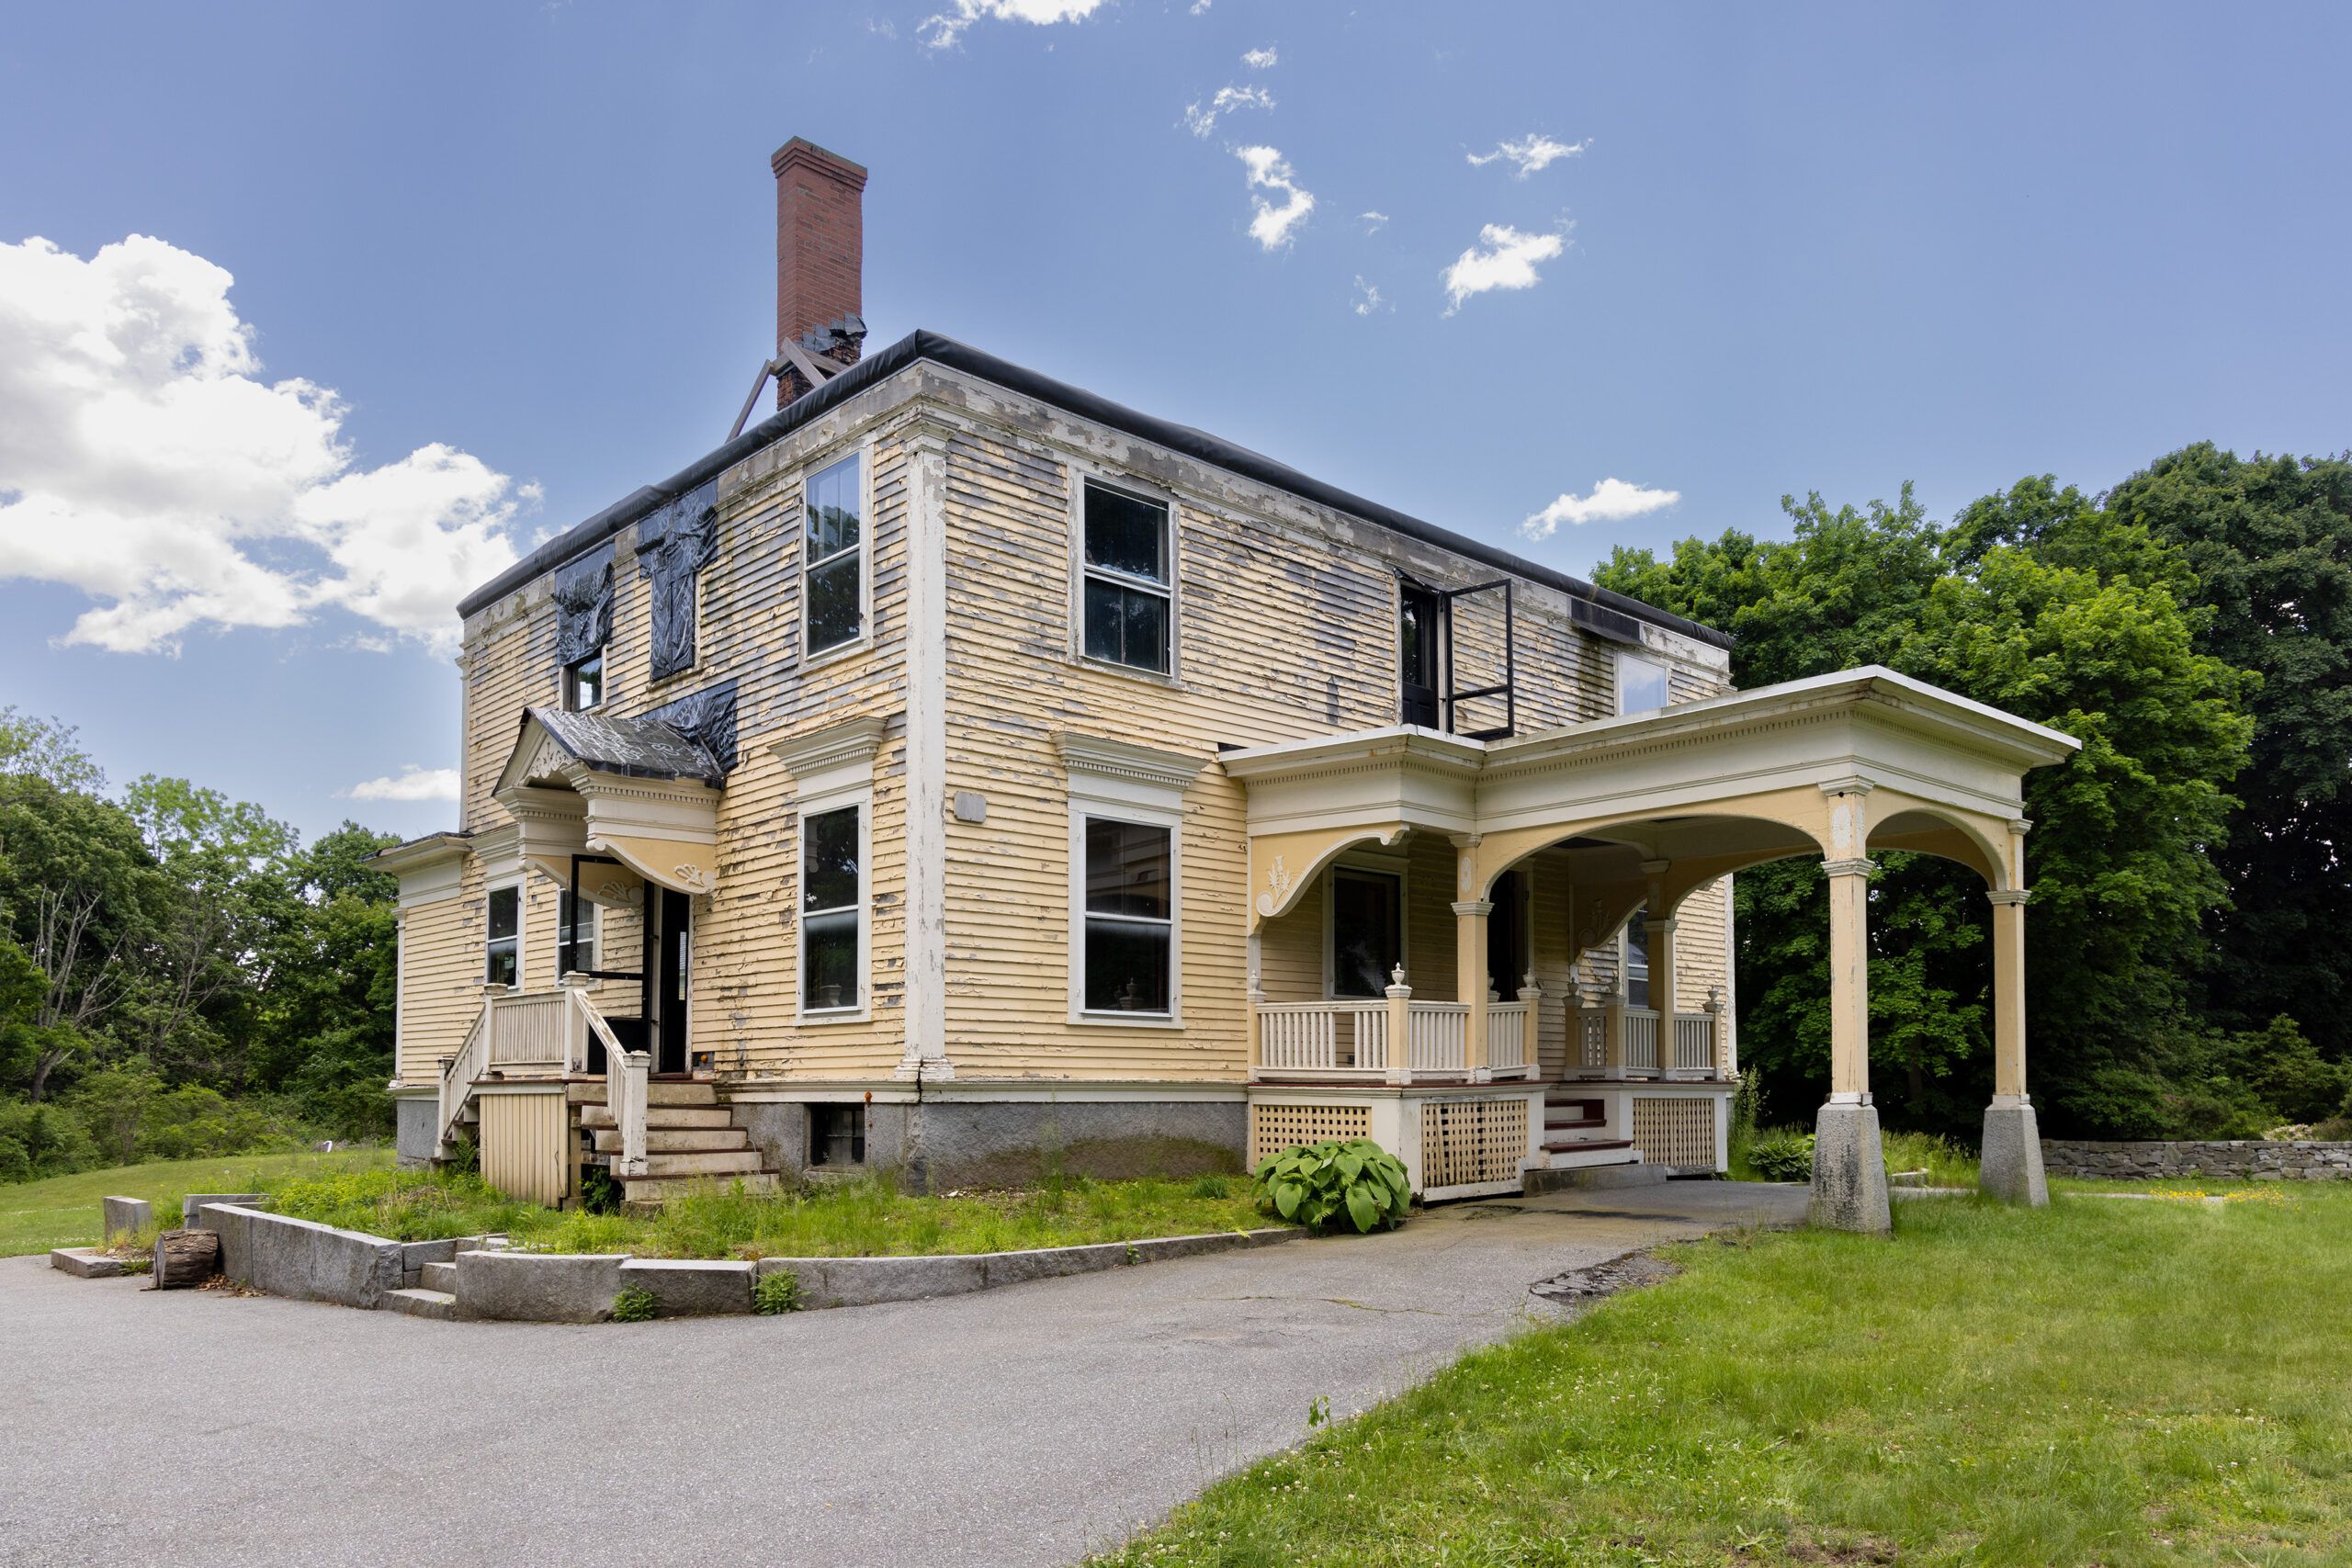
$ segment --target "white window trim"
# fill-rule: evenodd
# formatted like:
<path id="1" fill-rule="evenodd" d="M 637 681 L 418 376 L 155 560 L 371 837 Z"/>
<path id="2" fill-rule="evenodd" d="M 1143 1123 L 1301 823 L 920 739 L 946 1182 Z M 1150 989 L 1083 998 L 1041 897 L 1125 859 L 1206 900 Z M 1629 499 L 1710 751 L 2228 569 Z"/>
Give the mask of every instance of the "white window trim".
<path id="1" fill-rule="evenodd" d="M 1181 613 L 1181 508 L 1173 492 L 1126 477 L 1071 464 L 1069 499 L 1069 657 L 1083 667 L 1168 686 L 1181 685 L 1182 654 Z M 1168 670 L 1160 671 L 1091 656 L 1085 653 L 1084 588 L 1089 575 L 1151 592 L 1164 592 L 1168 601 Z M 1085 561 L 1085 491 L 1089 484 L 1165 508 L 1167 583 L 1152 583 L 1113 570 L 1090 568 Z"/>
<path id="2" fill-rule="evenodd" d="M 1184 792 L 1206 760 L 1127 742 L 1065 731 L 1057 738 L 1068 774 L 1069 1024 L 1105 1028 L 1182 1030 L 1183 959 L 1182 836 Z M 1102 1012 L 1085 1009 L 1085 827 L 1090 817 L 1164 828 L 1170 832 L 1170 1000 L 1167 1013 Z"/>
<path id="3" fill-rule="evenodd" d="M 1636 715 L 1657 712 L 1672 705 L 1671 687 L 1672 665 L 1667 660 L 1621 649 L 1615 654 L 1612 699 L 1617 716 L 1630 716 L 1624 705 L 1626 667 L 1630 664 L 1637 664 L 1657 670 L 1659 673 L 1662 699 L 1658 707 L 1630 710 Z"/>
<path id="4" fill-rule="evenodd" d="M 494 988 L 512 993 L 523 989 L 527 954 L 527 902 L 524 877 L 517 875 L 495 879 L 485 884 L 483 910 L 484 916 L 483 964 L 480 977 L 484 989 Z M 490 925 L 490 902 L 497 892 L 512 888 L 515 896 L 515 979 L 511 985 L 503 985 L 489 978 L 491 933 Z"/>
<path id="5" fill-rule="evenodd" d="M 601 646 L 589 657 L 560 667 L 560 689 L 559 705 L 563 712 L 593 712 L 605 706 L 609 697 L 605 649 Z M 576 674 L 581 665 L 587 663 L 591 658 L 598 661 L 597 697 L 594 703 L 582 705 L 576 704 Z"/>
<path id="6" fill-rule="evenodd" d="M 799 605 L 799 652 L 803 669 L 814 669 L 872 650 L 874 645 L 873 572 L 875 528 L 875 442 L 869 438 L 845 449 L 838 448 L 803 463 L 798 482 L 799 499 L 793 527 Z M 854 458 L 859 465 L 860 528 L 858 547 L 860 629 L 858 637 L 821 650 L 811 650 L 808 576 L 812 564 L 808 558 L 808 486 L 811 479 L 842 462 Z M 834 561 L 848 554 L 845 550 L 825 559 Z"/>
<path id="7" fill-rule="evenodd" d="M 797 1022 L 809 1027 L 870 1022 L 872 1016 L 871 926 L 874 899 L 871 821 L 872 789 L 870 780 L 802 795 L 796 803 L 795 853 L 798 869 L 794 905 L 795 933 L 794 995 Z M 848 1007 L 815 1010 L 807 1005 L 807 957 L 805 916 L 807 826 L 810 818 L 854 807 L 856 810 L 859 877 L 856 931 L 857 1004 Z"/>
<path id="8" fill-rule="evenodd" d="M 1322 997 L 1328 1000 L 1340 1000 L 1336 990 L 1336 878 L 1340 870 L 1393 876 L 1398 885 L 1399 964 L 1406 968 L 1408 985 L 1412 980 L 1410 932 L 1411 888 L 1408 855 L 1401 852 L 1358 850 L 1342 853 L 1324 873 L 1322 888 Z M 1349 998 L 1350 1001 L 1374 999 Z"/>

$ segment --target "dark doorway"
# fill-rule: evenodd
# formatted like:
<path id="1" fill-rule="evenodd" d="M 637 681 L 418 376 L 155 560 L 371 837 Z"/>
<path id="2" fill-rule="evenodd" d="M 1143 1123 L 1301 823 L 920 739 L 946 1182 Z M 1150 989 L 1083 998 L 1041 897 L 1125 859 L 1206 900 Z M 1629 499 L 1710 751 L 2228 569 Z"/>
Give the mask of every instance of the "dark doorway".
<path id="1" fill-rule="evenodd" d="M 1439 653 L 1443 602 L 1438 592 L 1406 582 L 1400 587 L 1399 664 L 1400 670 L 1400 723 L 1434 728 L 1439 727 Z"/>
<path id="2" fill-rule="evenodd" d="M 1505 1001 L 1514 1000 L 1530 964 L 1522 886 L 1518 869 L 1503 873 L 1492 886 L 1489 897 L 1493 906 L 1488 918 L 1488 957 L 1489 987 Z"/>
<path id="3" fill-rule="evenodd" d="M 688 998 L 691 972 L 691 903 L 688 896 L 662 887 L 655 898 L 650 898 L 646 922 L 645 1013 L 650 1029 L 654 1073 L 682 1075 L 688 1071 L 687 1037 Z"/>
<path id="4" fill-rule="evenodd" d="M 1375 998 L 1383 996 L 1402 956 L 1401 878 L 1393 874 L 1343 868 L 1334 871 L 1331 882 L 1331 968 L 1333 995 L 1342 998 Z"/>

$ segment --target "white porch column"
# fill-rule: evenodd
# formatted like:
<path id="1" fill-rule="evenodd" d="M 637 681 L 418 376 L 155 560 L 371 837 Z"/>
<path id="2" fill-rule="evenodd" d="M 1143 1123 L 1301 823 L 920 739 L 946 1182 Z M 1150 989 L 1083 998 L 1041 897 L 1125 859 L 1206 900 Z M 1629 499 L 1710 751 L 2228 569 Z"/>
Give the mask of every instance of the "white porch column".
<path id="1" fill-rule="evenodd" d="M 2026 1089 L 2025 939 L 2023 926 L 2027 893 L 2022 885 L 1987 891 L 1992 907 L 1994 1046 L 1994 1094 L 1984 1119 L 1979 1190 L 1991 1196 L 2029 1206 L 2045 1206 L 2048 1200 L 2036 1115 Z M 2009 872 L 2021 885 L 2024 823 L 2012 823 Z"/>
<path id="2" fill-rule="evenodd" d="M 1456 835 L 1452 840 L 1457 849 L 1457 899 L 1451 905 L 1457 920 L 1457 998 L 1469 1005 L 1465 1024 L 1464 1062 L 1470 1080 L 1482 1083 L 1491 1079 L 1487 1045 L 1488 1005 L 1491 979 L 1487 973 L 1487 921 L 1492 909 L 1491 901 L 1471 896 L 1479 891 L 1476 850 L 1481 839 L 1476 834 Z"/>
<path id="3" fill-rule="evenodd" d="M 1826 1227 L 1873 1233 L 1892 1230 L 1879 1121 L 1869 1090 L 1867 897 L 1871 863 L 1866 857 L 1868 783 L 1858 779 L 1821 786 L 1828 805 L 1828 855 L 1825 863 L 1829 897 L 1831 1050 L 1831 1079 L 1829 1098 L 1818 1112 L 1809 1220 Z"/>
<path id="4" fill-rule="evenodd" d="M 1658 1014 L 1657 1077 L 1661 1080 L 1671 1077 L 1676 1062 L 1674 1021 L 1677 992 L 1676 956 L 1676 918 L 1665 897 L 1665 876 L 1670 866 L 1668 860 L 1644 861 L 1641 867 L 1649 881 L 1645 918 L 1652 1007 Z"/>

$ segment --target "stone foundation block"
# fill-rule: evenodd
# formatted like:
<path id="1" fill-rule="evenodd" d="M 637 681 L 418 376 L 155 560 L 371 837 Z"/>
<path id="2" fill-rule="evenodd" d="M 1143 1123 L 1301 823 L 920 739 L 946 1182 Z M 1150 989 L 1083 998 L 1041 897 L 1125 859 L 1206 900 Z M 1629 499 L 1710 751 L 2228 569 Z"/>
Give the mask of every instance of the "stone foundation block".
<path id="1" fill-rule="evenodd" d="M 110 1247 L 120 1237 L 127 1236 L 153 1224 L 153 1206 L 147 1201 L 126 1197 L 108 1196 L 101 1199 L 105 1242 Z"/>
<path id="2" fill-rule="evenodd" d="M 1892 1227 L 1880 1123 L 1874 1104 L 1826 1103 L 1818 1112 L 1808 1220 L 1814 1225 L 1867 1234 L 1888 1234 Z"/>
<path id="3" fill-rule="evenodd" d="M 630 1258 L 619 1269 L 620 1288 L 649 1290 L 657 1298 L 657 1315 L 663 1318 L 707 1315 L 738 1315 L 751 1314 L 755 1264 L 747 1261 Z"/>
<path id="4" fill-rule="evenodd" d="M 2047 1206 L 2049 1200 L 2035 1110 L 2030 1103 L 2012 1106 L 1992 1105 L 1984 1111 L 1980 1165 L 1980 1190 L 1991 1197 L 2030 1207 Z"/>
<path id="5" fill-rule="evenodd" d="M 929 1256 L 922 1257 L 766 1258 L 757 1266 L 761 1276 L 790 1270 L 799 1281 L 803 1307 L 809 1310 L 865 1305 L 967 1293 L 986 1288 L 980 1258 L 969 1256 Z"/>
<path id="6" fill-rule="evenodd" d="M 225 1204 L 250 1207 L 258 1206 L 266 1201 L 266 1195 L 257 1193 L 204 1193 L 186 1195 L 182 1201 L 182 1228 L 210 1228 L 202 1218 L 201 1211 L 206 1205 Z"/>
<path id="7" fill-rule="evenodd" d="M 987 1288 L 1103 1270 L 1140 1261 L 1140 1242 L 1099 1244 L 982 1255 L 983 1277 Z"/>
<path id="8" fill-rule="evenodd" d="M 126 1271 L 121 1260 L 90 1248 L 62 1248 L 52 1250 L 49 1256 L 52 1268 L 79 1279 L 96 1279 L 119 1277 Z"/>
<path id="9" fill-rule="evenodd" d="M 496 1321 L 598 1322 L 609 1319 L 614 1297 L 623 1286 L 621 1269 L 627 1255 L 545 1255 L 502 1251 L 463 1251 L 456 1257 L 458 1316 Z"/>
<path id="10" fill-rule="evenodd" d="M 232 1204 L 212 1202 L 201 1207 L 200 1226 L 220 1234 L 221 1273 L 266 1293 L 298 1300 L 323 1301 L 372 1311 L 387 1292 L 402 1288 L 401 1243 Z"/>

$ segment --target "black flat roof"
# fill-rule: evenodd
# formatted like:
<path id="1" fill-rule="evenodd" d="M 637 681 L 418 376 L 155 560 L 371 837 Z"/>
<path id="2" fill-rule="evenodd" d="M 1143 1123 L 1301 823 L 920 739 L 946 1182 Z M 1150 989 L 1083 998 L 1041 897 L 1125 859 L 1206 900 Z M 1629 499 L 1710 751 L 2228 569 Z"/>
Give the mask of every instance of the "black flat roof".
<path id="1" fill-rule="evenodd" d="M 466 616 L 541 575 L 876 383 L 920 362 L 927 361 L 993 384 L 1309 501 L 1563 592 L 1584 610 L 1576 617 L 1604 634 L 1625 638 L 1630 628 L 1615 623 L 1620 617 L 1652 624 L 1724 649 L 1733 645 L 1731 636 L 1363 498 L 1192 427 L 1151 416 L 1001 359 L 942 334 L 920 329 L 872 355 L 661 483 L 641 488 L 545 544 L 459 602 L 459 614 Z"/>

